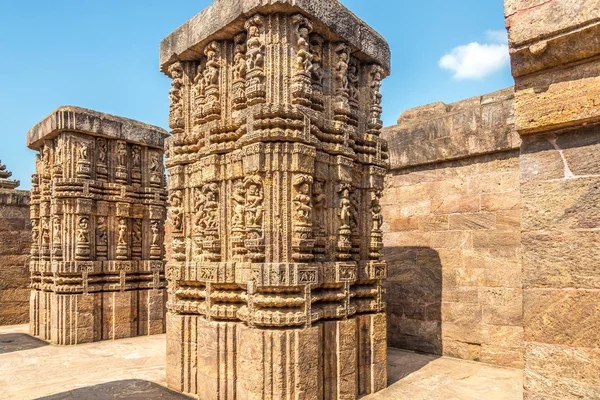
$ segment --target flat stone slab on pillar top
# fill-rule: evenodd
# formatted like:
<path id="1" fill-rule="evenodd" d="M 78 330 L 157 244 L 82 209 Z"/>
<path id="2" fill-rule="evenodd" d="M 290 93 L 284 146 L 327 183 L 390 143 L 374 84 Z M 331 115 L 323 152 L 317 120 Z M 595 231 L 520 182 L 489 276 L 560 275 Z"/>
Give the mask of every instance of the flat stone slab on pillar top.
<path id="1" fill-rule="evenodd" d="M 78 132 L 126 141 L 132 143 L 160 148 L 164 147 L 164 139 L 169 136 L 165 130 L 159 127 L 150 125 L 139 121 L 112 115 L 76 106 L 61 106 L 47 116 L 27 132 L 27 146 L 34 150 L 39 150 L 44 140 L 53 139 L 60 133 L 65 131 Z"/>
<path id="2" fill-rule="evenodd" d="M 172 230 L 169 241 L 172 251 L 167 267 L 170 291 L 167 322 L 167 381 L 171 388 L 203 397 L 219 399 L 352 399 L 384 389 L 387 381 L 385 304 L 382 294 L 388 267 L 382 257 L 382 213 L 379 201 L 389 160 L 387 143 L 381 137 L 381 82 L 389 73 L 390 50 L 385 40 L 335 0 L 262 1 L 219 0 L 178 29 L 161 44 L 161 68 L 172 80 L 167 160 Z"/>
<path id="3" fill-rule="evenodd" d="M 163 162 L 163 146 L 167 131 L 136 121 L 81 108 L 60 107 L 31 129 L 27 136 L 27 146 L 39 152 L 36 158 L 36 172 L 32 177 L 30 217 L 32 222 L 30 324 L 31 335 L 55 344 L 71 345 L 110 339 L 164 333 L 166 326 L 165 314 L 166 290 L 163 243 L 167 196 Z"/>

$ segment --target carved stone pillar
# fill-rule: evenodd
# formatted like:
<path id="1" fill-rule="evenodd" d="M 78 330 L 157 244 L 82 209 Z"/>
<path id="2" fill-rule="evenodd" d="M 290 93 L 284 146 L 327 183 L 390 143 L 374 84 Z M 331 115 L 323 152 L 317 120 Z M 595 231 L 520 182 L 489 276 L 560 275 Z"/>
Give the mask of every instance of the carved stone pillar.
<path id="1" fill-rule="evenodd" d="M 213 399 L 353 399 L 386 387 L 386 320 L 382 286 L 387 267 L 382 258 L 381 209 L 379 201 L 388 164 L 387 145 L 379 136 L 381 125 L 381 81 L 389 72 L 390 52 L 385 40 L 336 1 L 317 0 L 267 2 L 220 0 L 175 31 L 161 45 L 161 69 L 172 78 L 170 117 L 172 134 L 167 143 L 167 166 L 173 231 L 169 238 L 172 252 L 167 267 L 169 281 L 167 382 L 172 389 Z"/>
<path id="2" fill-rule="evenodd" d="M 28 147 L 38 151 L 36 173 L 33 177 L 31 212 L 33 243 L 31 253 L 31 333 L 41 339 L 65 345 L 165 332 L 166 282 L 164 272 L 162 232 L 166 211 L 167 194 L 162 163 L 163 143 L 167 133 L 161 129 L 130 120 L 75 107 L 61 107 L 29 131 L 27 138 Z"/>

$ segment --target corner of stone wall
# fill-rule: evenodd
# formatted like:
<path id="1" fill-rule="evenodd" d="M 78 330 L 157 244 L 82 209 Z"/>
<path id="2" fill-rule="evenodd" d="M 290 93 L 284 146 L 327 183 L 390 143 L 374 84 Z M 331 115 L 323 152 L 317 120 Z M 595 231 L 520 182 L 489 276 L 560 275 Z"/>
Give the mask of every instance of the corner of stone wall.
<path id="1" fill-rule="evenodd" d="M 387 289 L 389 344 L 396 347 L 519 368 L 523 367 L 522 272 L 520 253 L 520 238 L 519 147 L 521 142 L 514 125 L 514 91 L 513 87 L 451 104 L 435 103 L 406 111 L 400 117 L 397 125 L 385 128 L 383 135 L 389 143 L 392 169 L 386 180 L 386 188 L 382 201 L 385 224 L 385 255 L 390 267 Z"/>

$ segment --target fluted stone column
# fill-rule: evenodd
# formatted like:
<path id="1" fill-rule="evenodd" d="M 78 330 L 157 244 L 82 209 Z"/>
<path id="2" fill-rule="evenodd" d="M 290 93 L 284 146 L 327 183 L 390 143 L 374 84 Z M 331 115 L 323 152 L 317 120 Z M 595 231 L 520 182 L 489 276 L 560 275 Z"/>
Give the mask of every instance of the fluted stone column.
<path id="1" fill-rule="evenodd" d="M 131 120 L 76 107 L 60 107 L 29 131 L 27 137 L 27 147 L 39 151 L 36 163 L 36 174 L 32 177 L 31 216 L 33 241 L 30 266 L 32 282 L 30 317 L 31 334 L 56 344 L 66 345 L 152 334 L 165 333 L 166 280 L 164 274 L 163 236 L 167 196 L 163 162 L 163 145 L 166 132 L 162 129 Z"/>
<path id="2" fill-rule="evenodd" d="M 380 197 L 388 164 L 387 145 L 381 138 L 381 80 L 389 74 L 390 54 L 385 40 L 335 0 L 276 1 L 220 0 L 190 20 L 165 39 L 161 46 L 161 70 L 172 78 L 170 124 L 173 134 L 167 145 L 172 251 L 167 268 L 170 290 L 168 306 L 168 386 L 207 399 L 352 399 L 386 387 L 386 320 L 382 286 L 387 267 L 381 256 L 382 242 Z"/>

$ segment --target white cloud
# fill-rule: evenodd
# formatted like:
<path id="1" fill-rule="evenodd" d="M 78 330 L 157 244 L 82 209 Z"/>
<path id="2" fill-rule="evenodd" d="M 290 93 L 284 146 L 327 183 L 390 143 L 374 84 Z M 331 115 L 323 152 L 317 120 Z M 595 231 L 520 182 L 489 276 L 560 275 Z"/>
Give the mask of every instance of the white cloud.
<path id="1" fill-rule="evenodd" d="M 481 79 L 491 75 L 508 66 L 510 61 L 507 35 L 505 31 L 493 31 L 491 30 L 486 32 L 486 37 L 490 43 L 484 43 L 474 42 L 456 47 L 449 53 L 443 56 L 438 63 L 441 68 L 453 71 L 455 79 Z"/>

